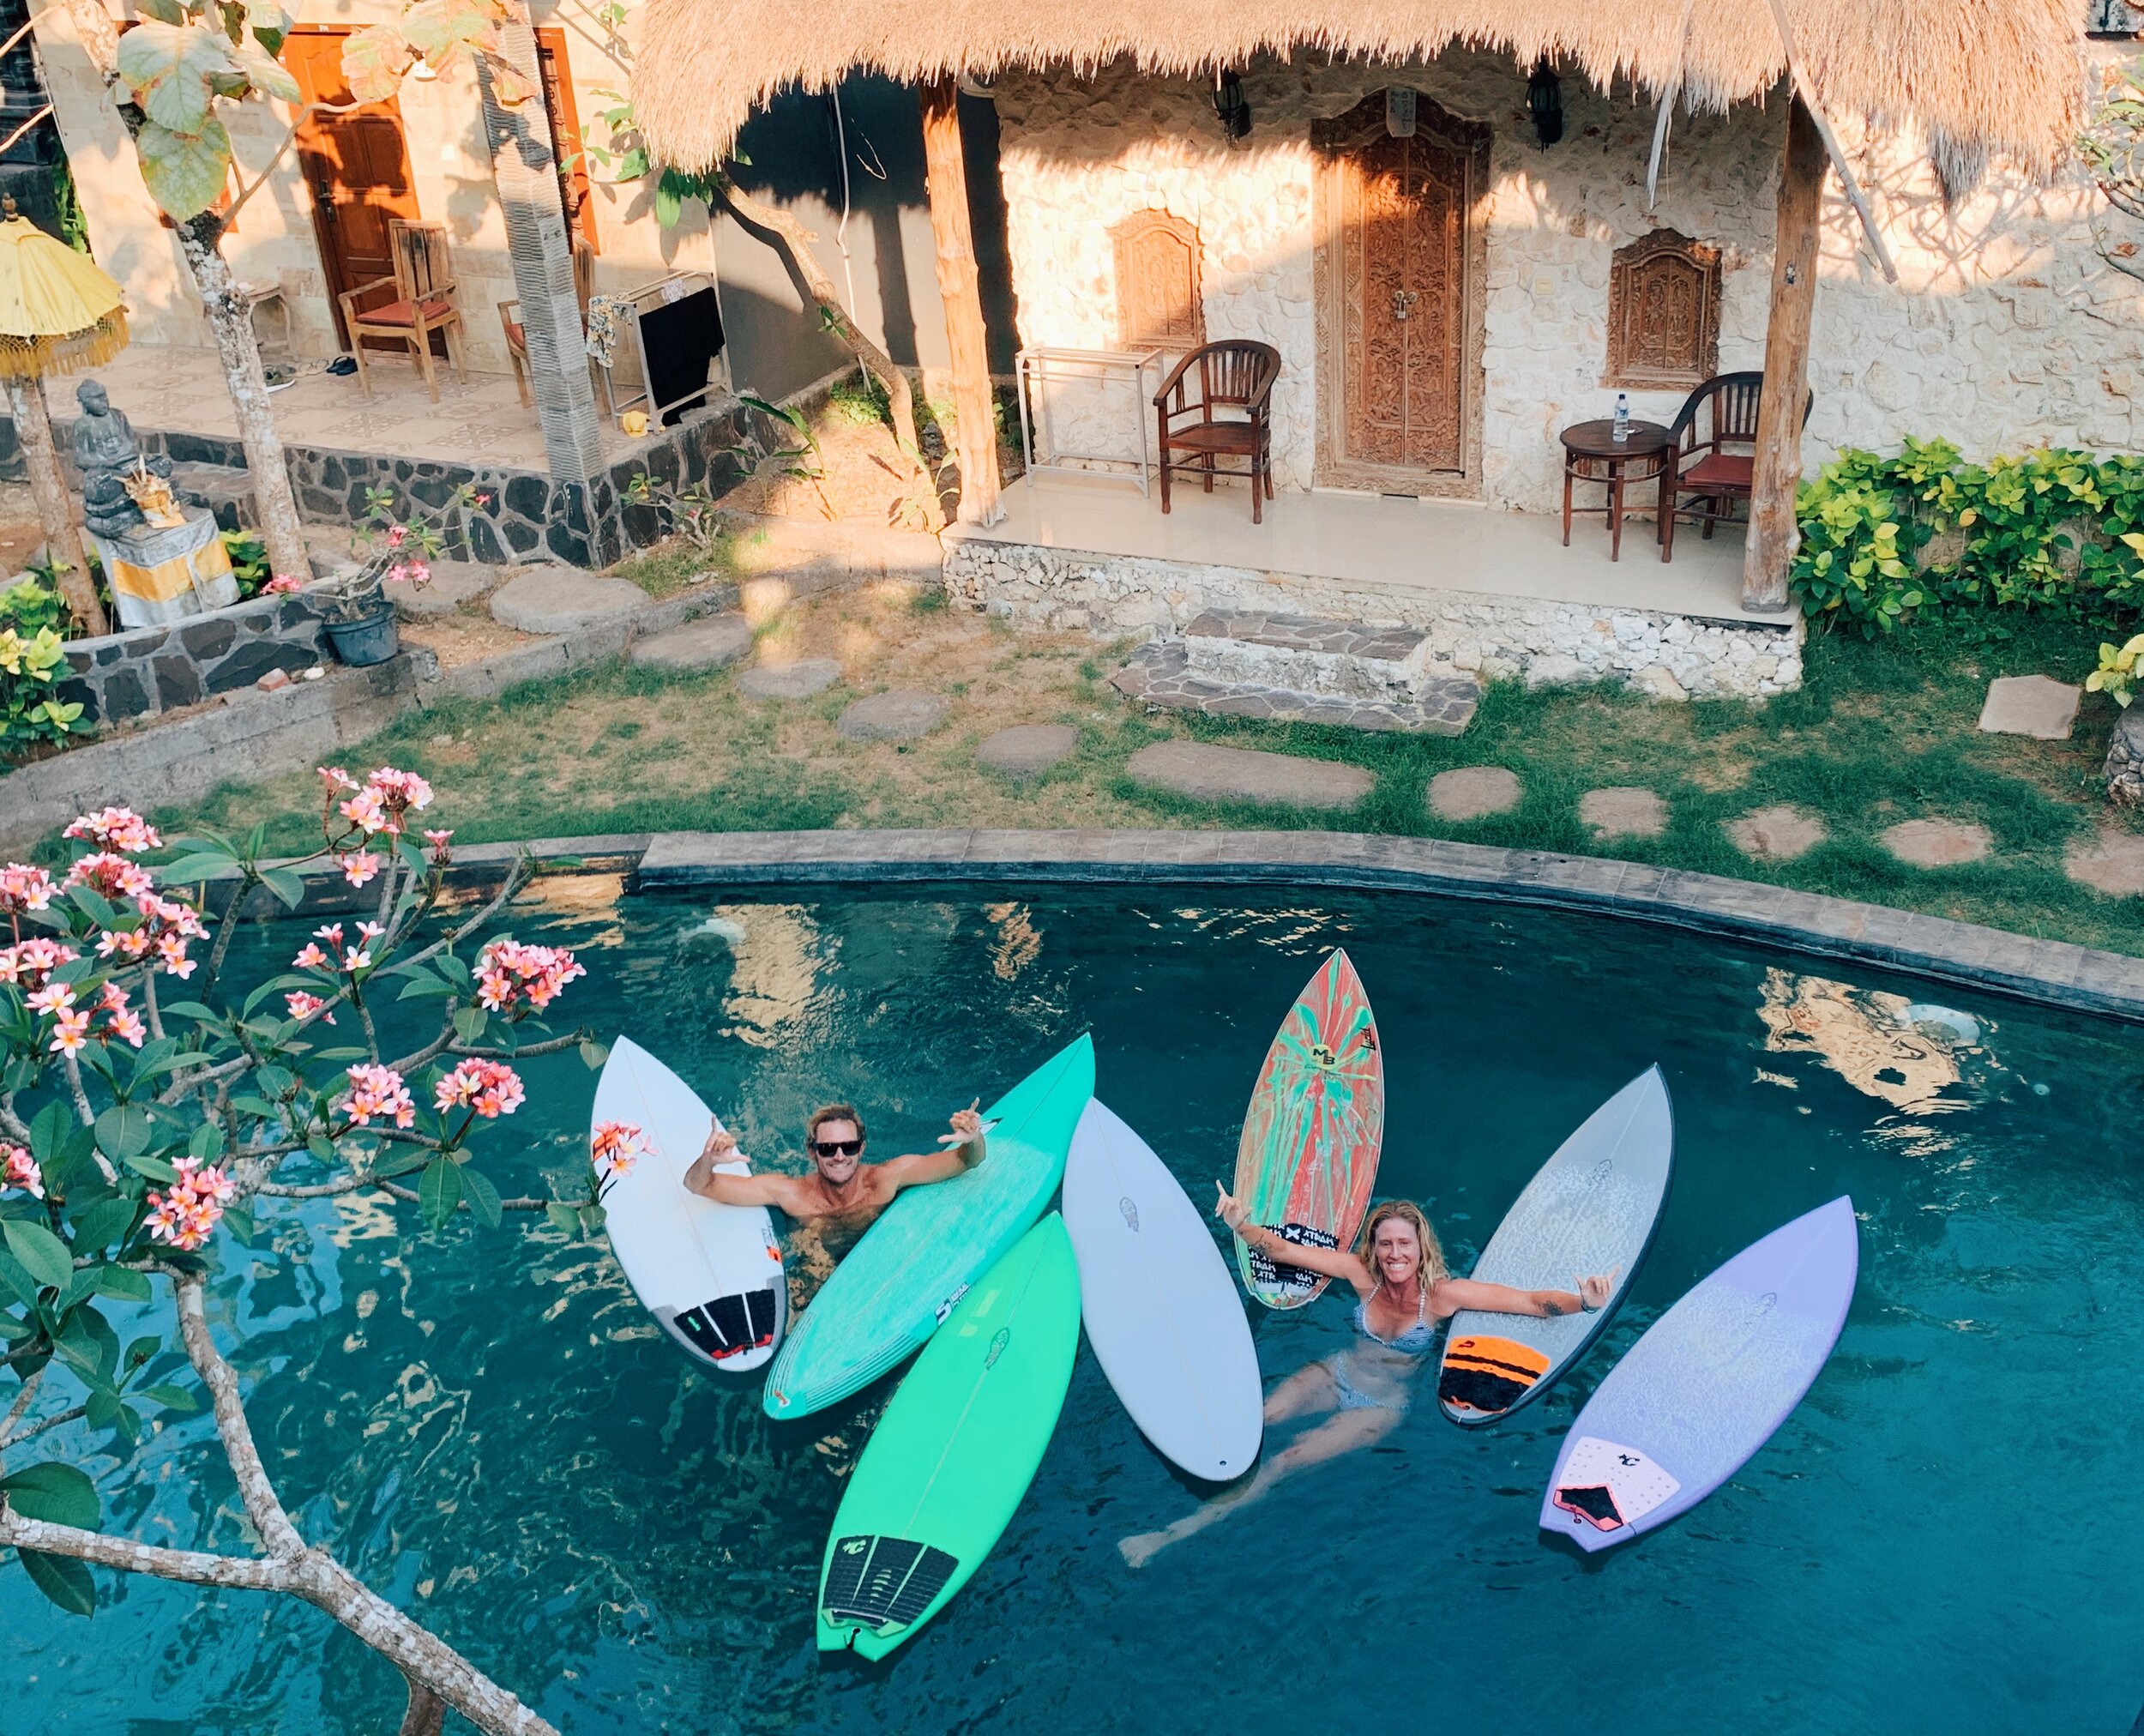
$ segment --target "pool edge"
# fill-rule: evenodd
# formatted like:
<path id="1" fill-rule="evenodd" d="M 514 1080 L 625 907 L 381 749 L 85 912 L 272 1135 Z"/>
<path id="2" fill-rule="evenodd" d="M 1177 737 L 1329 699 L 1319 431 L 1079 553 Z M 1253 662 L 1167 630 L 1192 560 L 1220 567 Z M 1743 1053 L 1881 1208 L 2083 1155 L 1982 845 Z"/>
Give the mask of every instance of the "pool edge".
<path id="1" fill-rule="evenodd" d="M 1017 878 L 1057 883 L 1301 884 L 1412 890 L 1596 912 L 1875 964 L 2057 1006 L 2144 1022 L 2144 958 L 1760 883 L 1632 862 L 1436 840 L 1352 833 L 1183 830 L 1004 830 L 952 829 L 652 834 L 632 873 L 644 888 L 782 883 L 846 884 Z M 544 841 L 538 853 L 573 849 L 572 841 Z"/>

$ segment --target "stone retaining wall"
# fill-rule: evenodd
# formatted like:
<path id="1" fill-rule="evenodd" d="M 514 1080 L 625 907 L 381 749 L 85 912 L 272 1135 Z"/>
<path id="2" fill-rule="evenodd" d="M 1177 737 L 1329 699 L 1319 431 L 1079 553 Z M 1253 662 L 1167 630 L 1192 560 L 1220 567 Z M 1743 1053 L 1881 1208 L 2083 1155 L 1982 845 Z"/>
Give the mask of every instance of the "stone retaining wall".
<path id="1" fill-rule="evenodd" d="M 59 697 L 84 706 L 84 721 L 108 725 L 200 702 L 213 696 L 250 687 L 272 668 L 298 673 L 326 660 L 321 626 L 322 605 L 312 594 L 264 597 L 171 624 L 129 630 L 105 636 L 69 642 L 64 649 L 74 677 L 60 684 Z"/>
<path id="2" fill-rule="evenodd" d="M 1324 618 L 1406 624 L 1430 635 L 1432 676 L 1470 672 L 1489 678 L 1519 677 L 1533 684 L 1622 679 L 1661 696 L 1767 696 L 1799 686 L 1804 629 L 1799 620 L 1784 626 L 1454 591 L 1385 588 L 1334 579 L 948 537 L 943 581 L 955 600 L 1024 624 L 1116 636 L 1129 633 L 1178 635 L 1205 610 L 1279 610 Z"/>

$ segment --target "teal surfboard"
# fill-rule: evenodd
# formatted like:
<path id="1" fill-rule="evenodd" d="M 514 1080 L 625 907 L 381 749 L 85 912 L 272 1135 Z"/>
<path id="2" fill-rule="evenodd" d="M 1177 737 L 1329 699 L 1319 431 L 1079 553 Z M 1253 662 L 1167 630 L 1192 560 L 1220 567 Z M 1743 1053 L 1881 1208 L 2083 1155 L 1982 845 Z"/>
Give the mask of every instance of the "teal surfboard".
<path id="1" fill-rule="evenodd" d="M 1052 1213 L 1027 1233 L 977 1281 L 924 1349 L 888 1404 L 848 1481 L 823 1560 L 817 1622 L 817 1647 L 882 1658 L 919 1631 L 965 1584 L 999 1539 L 1033 1479 L 1059 1416 L 1075 1357 L 1081 1318 L 1078 1265 L 1062 1219 Z"/>
<path id="2" fill-rule="evenodd" d="M 762 1404 L 773 1418 L 796 1418 L 837 1402 L 890 1371 L 928 1341 L 977 1278 L 998 1261 L 1038 1218 L 1059 1184 L 1074 1131 L 1093 1090 L 1092 1040 L 1083 1035 L 1016 1085 L 985 1112 L 993 1121 L 985 1162 L 955 1178 L 903 1191 L 862 1239 L 798 1317 L 770 1370 Z"/>

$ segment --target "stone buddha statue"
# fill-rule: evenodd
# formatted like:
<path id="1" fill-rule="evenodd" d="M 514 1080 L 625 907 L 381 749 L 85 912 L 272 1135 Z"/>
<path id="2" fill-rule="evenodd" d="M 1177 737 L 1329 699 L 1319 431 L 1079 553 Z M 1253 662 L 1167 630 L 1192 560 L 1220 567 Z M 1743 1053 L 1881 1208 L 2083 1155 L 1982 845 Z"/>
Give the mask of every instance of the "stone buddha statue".
<path id="1" fill-rule="evenodd" d="M 117 538 L 143 527 L 145 516 L 127 492 L 123 479 L 143 465 L 154 475 L 168 480 L 172 471 L 170 459 L 161 455 L 145 455 L 126 415 L 111 406 L 104 387 L 93 377 L 78 385 L 77 398 L 81 412 L 71 436 L 71 455 L 82 477 L 85 523 L 94 534 Z"/>

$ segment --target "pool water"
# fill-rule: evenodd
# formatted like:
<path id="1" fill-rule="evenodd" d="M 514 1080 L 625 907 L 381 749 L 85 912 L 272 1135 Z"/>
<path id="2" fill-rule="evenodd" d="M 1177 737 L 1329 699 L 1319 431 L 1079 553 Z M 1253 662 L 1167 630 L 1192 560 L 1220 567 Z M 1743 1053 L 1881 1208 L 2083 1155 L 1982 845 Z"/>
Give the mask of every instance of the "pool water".
<path id="1" fill-rule="evenodd" d="M 575 1736 L 599 1732 L 1142 1733 L 1465 1726 L 1620 1736 L 1682 1732 L 2126 1731 L 2144 1700 L 2144 1583 L 2132 1510 L 2144 1424 L 2144 1172 L 2135 1140 L 2144 1031 L 1608 919 L 1397 895 L 1055 890 L 1015 901 L 930 888 L 889 897 L 615 897 L 615 882 L 560 882 L 516 913 L 517 937 L 578 947 L 591 974 L 569 992 L 568 1015 L 635 1036 L 691 1079 L 761 1161 L 798 1164 L 804 1113 L 835 1097 L 867 1106 L 875 1155 L 930 1148 L 949 1111 L 1003 1088 L 1084 1028 L 1095 1034 L 1099 1094 L 1143 1133 L 1201 1203 L 1229 1170 L 1246 1094 L 1278 1018 L 1328 947 L 1347 947 L 1375 1003 L 1388 1063 L 1388 1121 L 1378 1190 L 1422 1200 L 1462 1271 L 1531 1172 L 1603 1097 L 1658 1060 L 1674 1094 L 1679 1163 L 1665 1225 L 1621 1316 L 1575 1376 L 1509 1424 L 1466 1433 L 1442 1420 L 1429 1393 L 1384 1445 L 1319 1468 L 1132 1573 L 1115 1544 L 1187 1512 L 1201 1493 L 1145 1446 L 1083 1346 L 1057 1438 L 1001 1545 L 955 1602 L 886 1666 L 815 1653 L 812 1606 L 823 1539 L 884 1386 L 802 1423 L 766 1420 L 755 1380 L 703 1373 L 657 1335 L 603 1245 L 525 1221 L 416 1239 L 375 1204 L 282 1207 L 217 1292 L 267 1458 L 303 1528 Z M 1590 1560 L 1536 1531 L 1540 1492 L 1575 1410 L 1622 1350 L 1686 1287 L 1758 1235 L 1844 1191 L 1861 1215 L 1860 1289 L 1831 1364 L 1771 1444 L 1707 1504 L 1662 1532 Z M 382 1731 L 400 1717 L 399 1679 L 323 1617 L 291 1602 L 110 1576 L 93 1622 L 59 1616 L 11 1569 L 0 1583 L 14 1680 L 1 1727 L 80 1736 Z M 180 1420 L 105 1482 L 110 1526 L 147 1539 L 243 1549 L 238 1504 L 201 1420 Z M 563 1055 L 529 1064 L 529 1100 L 488 1166 L 507 1192 L 534 1190 L 581 1161 L 593 1075 Z M 1294 1315 L 1252 1311 L 1268 1381 L 1347 1341 L 1347 1305 L 1331 1297 Z M 1937 1001 L 1978 1020 L 1979 1042 L 1899 1021 L 1907 1001 Z"/>

